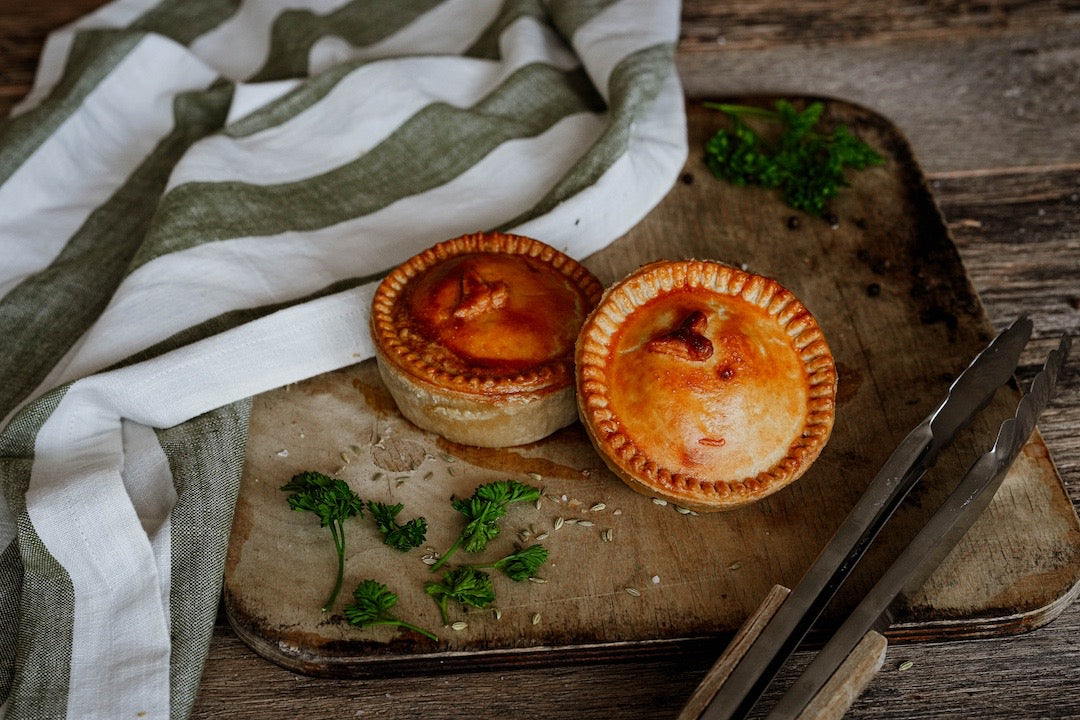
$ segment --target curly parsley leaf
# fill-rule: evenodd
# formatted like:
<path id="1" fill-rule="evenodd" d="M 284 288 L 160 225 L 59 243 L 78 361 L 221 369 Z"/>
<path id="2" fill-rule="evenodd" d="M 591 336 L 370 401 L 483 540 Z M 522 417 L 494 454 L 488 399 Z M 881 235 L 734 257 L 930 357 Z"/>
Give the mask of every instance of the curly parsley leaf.
<path id="1" fill-rule="evenodd" d="M 338 561 L 336 581 L 329 597 L 321 609 L 326 613 L 336 600 L 343 581 L 345 546 L 344 521 L 353 516 L 362 515 L 364 504 L 358 495 L 343 481 L 318 472 L 308 471 L 296 475 L 279 489 L 292 493 L 286 500 L 294 511 L 308 511 L 318 515 L 321 527 L 330 527 Z"/>
<path id="2" fill-rule="evenodd" d="M 452 600 L 462 605 L 480 608 L 488 607 L 496 599 L 491 578 L 488 574 L 474 567 L 464 566 L 447 571 L 440 582 L 428 581 L 424 586 L 425 592 L 434 598 L 439 608 L 444 625 L 449 624 L 448 609 L 448 602 Z"/>
<path id="3" fill-rule="evenodd" d="M 417 632 L 434 641 L 439 641 L 434 633 L 402 620 L 389 612 L 398 603 L 398 596 L 389 590 L 387 586 L 374 580 L 368 579 L 361 582 L 353 592 L 354 603 L 345 607 L 344 614 L 348 622 L 361 628 L 382 625 L 396 626 Z"/>
<path id="4" fill-rule="evenodd" d="M 384 537 L 384 543 L 402 552 L 418 547 L 425 541 L 427 528 L 427 520 L 423 517 L 417 517 L 403 524 L 398 524 L 396 519 L 405 506 L 400 503 L 390 505 L 380 502 L 372 501 L 367 503 L 367 509 L 375 521 L 378 528 Z"/>
<path id="5" fill-rule="evenodd" d="M 821 102 L 814 102 L 801 111 L 788 101 L 778 100 L 772 110 L 758 107 L 719 103 L 705 103 L 706 107 L 724 112 L 731 118 L 732 128 L 719 130 L 705 145 L 705 163 L 714 176 L 740 186 L 750 185 L 779 190 L 785 202 L 790 206 L 816 216 L 826 214 L 829 200 L 849 184 L 844 172 L 849 168 L 859 170 L 884 163 L 884 158 L 842 125 L 826 135 L 816 130 L 825 108 Z M 782 129 L 778 140 L 770 144 L 746 122 L 746 118 L 759 118 L 779 123 Z"/>

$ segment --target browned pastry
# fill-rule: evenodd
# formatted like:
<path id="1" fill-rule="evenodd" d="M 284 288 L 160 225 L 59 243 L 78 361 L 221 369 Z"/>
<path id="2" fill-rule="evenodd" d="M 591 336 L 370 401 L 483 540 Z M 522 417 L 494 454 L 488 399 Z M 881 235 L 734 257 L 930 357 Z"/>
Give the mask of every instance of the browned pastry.
<path id="1" fill-rule="evenodd" d="M 637 491 L 697 510 L 725 510 L 765 497 L 800 477 L 821 453 L 833 426 L 837 375 L 831 353 L 815 318 L 790 292 L 772 280 L 714 262 L 701 261 L 663 262 L 648 264 L 608 290 L 582 329 L 576 351 L 579 413 L 594 446 L 615 473 Z"/>
<path id="2" fill-rule="evenodd" d="M 372 305 L 371 326 L 380 374 L 403 415 L 417 425 L 459 443 L 492 448 L 536 441 L 577 419 L 573 378 L 573 349 L 582 322 L 602 294 L 602 286 L 586 268 L 548 245 L 530 238 L 502 233 L 477 233 L 445 241 L 411 258 L 391 273 L 378 287 Z"/>

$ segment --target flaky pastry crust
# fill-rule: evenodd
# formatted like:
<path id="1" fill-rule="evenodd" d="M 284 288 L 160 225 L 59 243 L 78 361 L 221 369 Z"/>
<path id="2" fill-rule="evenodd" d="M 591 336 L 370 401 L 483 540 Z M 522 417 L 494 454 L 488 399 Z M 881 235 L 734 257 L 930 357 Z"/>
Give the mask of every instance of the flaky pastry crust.
<path id="1" fill-rule="evenodd" d="M 583 327 L 576 348 L 578 412 L 591 440 L 612 471 L 637 491 L 696 510 L 727 510 L 762 498 L 793 482 L 808 469 L 824 448 L 833 427 L 837 376 L 834 360 L 817 321 L 797 297 L 773 280 L 710 261 L 661 261 L 644 266 L 608 290 Z"/>

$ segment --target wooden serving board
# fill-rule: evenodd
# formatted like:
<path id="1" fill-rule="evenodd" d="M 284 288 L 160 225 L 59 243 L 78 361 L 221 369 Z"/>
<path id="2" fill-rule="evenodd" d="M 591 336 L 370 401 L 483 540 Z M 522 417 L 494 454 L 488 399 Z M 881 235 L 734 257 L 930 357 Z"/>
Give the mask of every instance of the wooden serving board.
<path id="1" fill-rule="evenodd" d="M 818 461 L 800 481 L 757 504 L 724 514 L 687 514 L 630 490 L 607 471 L 577 424 L 533 445 L 493 450 L 456 445 L 413 427 L 398 414 L 371 361 L 261 395 L 254 401 L 247 458 L 226 567 L 224 605 L 232 627 L 256 652 L 288 668 L 315 675 L 350 676 L 447 671 L 697 651 L 715 653 L 775 583 L 794 586 L 896 444 L 940 401 L 952 379 L 994 334 L 907 143 L 888 121 L 860 107 L 828 100 L 826 118 L 847 124 L 888 158 L 887 165 L 861 172 L 834 203 L 835 225 L 789 210 L 769 191 L 734 187 L 711 178 L 702 161 L 702 147 L 723 119 L 693 102 L 688 106 L 690 157 L 682 179 L 642 224 L 585 263 L 607 284 L 655 258 L 713 258 L 776 278 L 804 301 L 823 326 L 841 375 L 834 436 Z M 915 597 L 904 620 L 889 631 L 892 642 L 1000 635 L 1028 630 L 1052 620 L 1080 590 L 1080 524 L 1042 441 L 1036 433 L 1013 467 L 989 509 Z M 544 487 L 540 506 L 515 506 L 503 521 L 503 533 L 479 558 L 458 555 L 458 562 L 498 558 L 528 533 L 530 543 L 543 532 L 550 557 L 538 583 L 495 578 L 498 612 L 454 609 L 452 620 L 466 621 L 466 629 L 443 628 L 435 603 L 421 589 L 433 577 L 421 556 L 448 548 L 463 524 L 448 502 L 483 483 L 508 478 Z M 349 521 L 345 588 L 334 612 L 318 611 L 332 583 L 336 562 L 329 534 L 310 513 L 291 512 L 279 488 L 294 474 L 310 468 L 344 478 L 364 499 L 404 503 L 403 519 L 423 514 L 430 525 L 425 547 L 402 554 L 383 545 L 371 519 Z M 990 446 L 999 422 L 1012 412 L 1019 390 L 1008 386 L 923 479 L 827 611 L 822 626 L 835 625 L 938 505 L 973 460 Z M 384 582 L 400 596 L 397 614 L 440 635 L 439 643 L 391 628 L 356 629 L 340 613 L 357 583 L 367 577 Z"/>

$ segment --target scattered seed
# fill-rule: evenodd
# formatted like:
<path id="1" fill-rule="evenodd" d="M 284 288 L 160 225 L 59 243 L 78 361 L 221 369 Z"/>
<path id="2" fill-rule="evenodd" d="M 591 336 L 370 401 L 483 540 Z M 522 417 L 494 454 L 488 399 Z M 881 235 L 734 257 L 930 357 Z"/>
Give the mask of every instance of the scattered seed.
<path id="1" fill-rule="evenodd" d="M 281 449 L 276 453 L 278 457 L 288 457 L 289 453 L 290 452 L 286 449 Z"/>
<path id="2" fill-rule="evenodd" d="M 578 524 L 579 520 L 576 518 L 568 518 L 565 520 L 565 524 L 570 525 Z"/>
<path id="3" fill-rule="evenodd" d="M 555 519 L 553 526 L 554 530 L 558 530 L 562 528 L 565 522 L 564 518 L 560 516 Z"/>
<path id="4" fill-rule="evenodd" d="M 606 508 L 606 504 L 602 502 L 597 502 L 589 508 L 589 512 L 598 512 L 602 511 Z"/>
<path id="5" fill-rule="evenodd" d="M 447 470 L 448 475 L 453 476 L 457 475 L 456 474 L 456 470 L 454 468 L 450 467 Z"/>
<path id="6" fill-rule="evenodd" d="M 555 503 L 557 503 L 561 502 L 560 498 L 558 496 L 551 494 L 547 494 L 546 497 L 549 500 Z"/>
<path id="7" fill-rule="evenodd" d="M 738 561 L 737 561 L 728 566 L 728 570 L 734 571 L 739 569 L 742 567 L 742 563 Z"/>
<path id="8" fill-rule="evenodd" d="M 899 665 L 897 669 L 902 672 L 908 670 L 912 668 L 914 664 L 912 660 L 908 660 L 903 662 Z"/>
<path id="9" fill-rule="evenodd" d="M 528 530 L 524 529 L 518 532 L 519 539 L 523 542 L 527 541 L 531 534 Z"/>
<path id="10" fill-rule="evenodd" d="M 374 473 L 371 479 L 374 482 L 380 481 L 384 476 L 385 475 L 381 472 L 378 472 Z"/>
<path id="11" fill-rule="evenodd" d="M 665 506 L 668 504 L 666 500 L 659 498 L 655 498 L 655 497 L 651 499 L 653 503 L 661 506 Z"/>
<path id="12" fill-rule="evenodd" d="M 455 462 L 455 458 L 447 453 L 443 452 L 438 455 L 444 462 L 451 463 Z"/>
<path id="13" fill-rule="evenodd" d="M 622 515 L 622 511 L 621 509 L 617 509 L 613 511 L 613 515 L 619 516 Z"/>
<path id="14" fill-rule="evenodd" d="M 688 508 L 681 506 L 674 506 L 677 512 L 684 515 L 688 515 L 694 512 L 694 511 Z"/>
<path id="15" fill-rule="evenodd" d="M 548 582 L 545 578 L 533 576 L 528 577 L 528 581 L 532 582 L 536 584 L 545 584 Z"/>
<path id="16" fill-rule="evenodd" d="M 542 532 L 535 537 L 536 542 L 541 542 L 549 537 L 549 533 L 545 532 Z"/>
<path id="17" fill-rule="evenodd" d="M 532 616 L 531 621 L 532 625 L 538 625 L 541 619 L 541 614 L 538 612 Z"/>
<path id="18" fill-rule="evenodd" d="M 539 473 L 533 472 L 529 472 L 528 475 L 533 481 L 538 483 L 542 481 L 542 477 Z"/>
<path id="19" fill-rule="evenodd" d="M 590 527 L 596 524 L 592 521 L 588 520 L 578 520 L 577 523 L 579 526 Z"/>
<path id="20" fill-rule="evenodd" d="M 424 481 L 428 481 L 432 479 L 433 479 L 434 473 L 431 471 L 429 471 L 424 474 L 423 479 Z"/>
<path id="21" fill-rule="evenodd" d="M 468 623 L 464 621 L 455 621 L 451 626 L 452 629 L 456 631 L 462 631 L 468 627 Z"/>
<path id="22" fill-rule="evenodd" d="M 602 541 L 607 542 L 611 542 L 613 539 L 613 532 L 612 528 L 605 528 L 601 533 L 601 537 Z"/>
<path id="23" fill-rule="evenodd" d="M 540 510 L 541 508 L 541 499 L 542 498 L 538 497 L 535 502 L 534 505 L 536 510 Z"/>
<path id="24" fill-rule="evenodd" d="M 652 575 L 651 582 L 654 584 L 659 584 L 660 582 L 660 578 L 658 575 L 654 575 L 653 577 Z"/>
<path id="25" fill-rule="evenodd" d="M 634 597 L 640 597 L 641 594 L 639 590 L 633 587 L 627 587 L 623 589 L 626 593 Z"/>
<path id="26" fill-rule="evenodd" d="M 492 615 L 496 621 L 501 620 L 502 614 L 501 610 L 495 606 L 492 610 Z"/>

